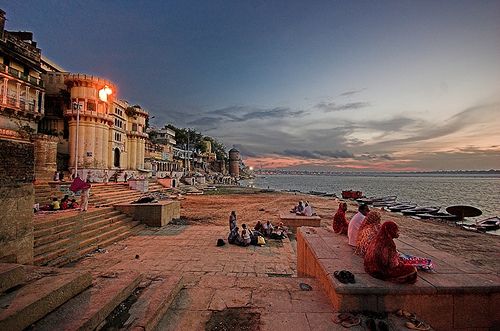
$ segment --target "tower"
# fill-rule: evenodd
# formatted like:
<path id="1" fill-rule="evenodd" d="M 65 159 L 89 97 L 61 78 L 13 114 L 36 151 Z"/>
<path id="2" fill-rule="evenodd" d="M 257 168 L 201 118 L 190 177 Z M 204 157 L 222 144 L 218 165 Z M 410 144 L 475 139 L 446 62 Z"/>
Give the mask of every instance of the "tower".
<path id="1" fill-rule="evenodd" d="M 240 152 L 234 148 L 232 148 L 229 152 L 229 172 L 232 177 L 239 178 L 239 166 L 240 156 Z"/>

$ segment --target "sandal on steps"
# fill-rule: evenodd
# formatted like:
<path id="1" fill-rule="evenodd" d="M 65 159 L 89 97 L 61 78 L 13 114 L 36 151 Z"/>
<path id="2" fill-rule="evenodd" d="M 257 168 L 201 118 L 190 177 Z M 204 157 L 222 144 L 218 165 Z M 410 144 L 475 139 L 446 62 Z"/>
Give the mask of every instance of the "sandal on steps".
<path id="1" fill-rule="evenodd" d="M 340 324 L 344 321 L 353 317 L 353 315 L 349 313 L 336 313 L 332 319 L 334 323 L 339 324 Z"/>
<path id="2" fill-rule="evenodd" d="M 416 317 L 416 315 L 415 314 L 403 309 L 399 309 L 396 313 L 397 316 L 403 317 L 410 320 L 414 320 Z"/>
<path id="3" fill-rule="evenodd" d="M 346 328 L 351 328 L 351 327 L 359 325 L 361 323 L 361 319 L 359 317 L 355 316 L 351 316 L 351 317 L 345 320 L 341 323 L 342 326 Z"/>
<path id="4" fill-rule="evenodd" d="M 421 321 L 417 320 L 412 320 L 414 321 L 409 321 L 405 323 L 405 326 L 409 329 L 415 330 L 426 331 L 430 330 L 430 326 L 427 324 Z"/>

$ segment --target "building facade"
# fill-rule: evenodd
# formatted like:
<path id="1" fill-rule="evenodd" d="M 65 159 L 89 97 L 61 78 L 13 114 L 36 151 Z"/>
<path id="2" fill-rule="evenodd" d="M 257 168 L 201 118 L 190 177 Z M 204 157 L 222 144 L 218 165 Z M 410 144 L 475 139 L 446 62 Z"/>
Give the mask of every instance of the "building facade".
<path id="1" fill-rule="evenodd" d="M 105 79 L 96 76 L 70 73 L 62 71 L 48 71 L 43 75 L 47 88 L 47 108 L 46 115 L 39 125 L 39 131 L 59 137 L 58 152 L 58 169 L 63 170 L 76 171 L 84 178 L 90 177 L 92 181 L 102 181 L 107 179 L 124 180 L 126 175 L 139 174 L 144 170 L 145 143 L 148 136 L 146 132 L 146 123 L 149 113 L 137 105 L 130 105 L 127 101 L 116 99 L 117 88 L 115 84 Z"/>
<path id="2" fill-rule="evenodd" d="M 44 96 L 45 90 L 41 75 L 43 71 L 41 64 L 41 52 L 36 43 L 31 32 L 14 32 L 5 30 L 5 13 L 0 9 L 0 136 L 13 139 L 30 140 L 32 134 L 36 134 L 38 123 L 44 115 Z"/>

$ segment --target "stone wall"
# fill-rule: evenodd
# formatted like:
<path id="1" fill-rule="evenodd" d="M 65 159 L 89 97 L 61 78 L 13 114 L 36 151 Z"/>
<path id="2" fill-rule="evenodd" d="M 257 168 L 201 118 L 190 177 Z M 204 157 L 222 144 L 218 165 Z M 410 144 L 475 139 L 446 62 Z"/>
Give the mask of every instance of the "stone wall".
<path id="1" fill-rule="evenodd" d="M 37 181 L 49 181 L 53 179 L 54 174 L 57 169 L 57 151 L 58 139 L 57 137 L 40 134 L 38 134 L 33 137 L 33 141 L 35 150 L 35 176 Z"/>
<path id="2" fill-rule="evenodd" d="M 11 262 L 25 264 L 31 264 L 33 261 L 33 214 L 34 192 L 33 186 L 34 174 L 34 147 L 32 143 L 0 139 L 0 235 L 0 262 Z"/>

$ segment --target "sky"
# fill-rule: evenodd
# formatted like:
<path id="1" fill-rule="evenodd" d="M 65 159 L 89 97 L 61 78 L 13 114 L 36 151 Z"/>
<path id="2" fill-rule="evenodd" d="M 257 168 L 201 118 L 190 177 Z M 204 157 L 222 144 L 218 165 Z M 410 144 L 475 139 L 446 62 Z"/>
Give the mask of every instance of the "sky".
<path id="1" fill-rule="evenodd" d="M 195 130 L 218 139 L 228 147 L 239 149 L 246 164 L 259 168 L 281 168 L 335 171 L 408 171 L 500 169 L 500 1 L 313 1 L 216 0 L 142 1 L 1 1 L 0 5 L 7 17 L 6 30 L 32 30 L 43 55 L 69 71 L 96 75 L 113 81 L 118 87 L 118 96 L 150 111 L 152 125 L 160 126 L 169 123 Z"/>

